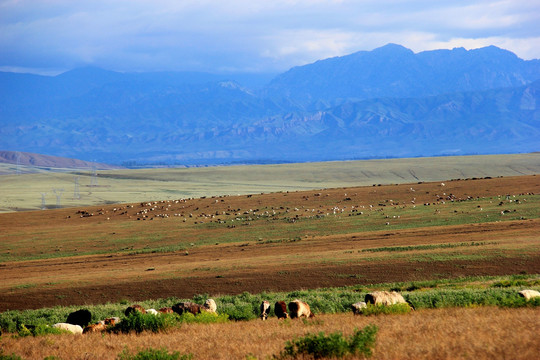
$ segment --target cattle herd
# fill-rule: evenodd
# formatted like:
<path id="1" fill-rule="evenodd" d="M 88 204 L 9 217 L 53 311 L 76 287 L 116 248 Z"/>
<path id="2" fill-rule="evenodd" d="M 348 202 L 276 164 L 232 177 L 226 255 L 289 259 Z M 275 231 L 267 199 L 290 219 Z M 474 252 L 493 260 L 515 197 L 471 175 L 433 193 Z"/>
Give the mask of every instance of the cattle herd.
<path id="1" fill-rule="evenodd" d="M 121 321 L 119 317 L 115 317 L 107 318 L 96 323 L 90 324 L 92 316 L 90 310 L 82 309 L 69 314 L 65 323 L 57 323 L 52 326 L 76 334 L 82 334 L 98 332 L 103 332 L 110 326 L 114 326 Z M 185 313 L 189 313 L 196 315 L 204 312 L 217 313 L 217 307 L 216 302 L 212 299 L 208 299 L 202 306 L 193 302 L 181 302 L 171 307 L 162 308 L 158 310 L 152 309 L 145 309 L 141 306 L 136 304 L 128 307 L 124 312 L 125 317 L 135 313 L 151 314 L 157 316 L 163 313 L 175 313 L 181 315 Z M 414 311 L 414 307 L 404 299 L 402 295 L 394 291 L 375 291 L 365 295 L 365 301 L 358 302 L 350 305 L 354 315 L 362 314 L 363 309 L 370 305 L 389 306 L 399 304 L 408 304 Z M 315 316 L 306 302 L 296 299 L 286 304 L 286 301 L 277 301 L 274 305 L 274 315 L 279 319 L 311 318 Z M 260 305 L 260 319 L 267 320 L 271 310 L 271 305 L 269 301 L 265 300 Z M 540 297 L 540 292 L 533 290 L 521 290 L 518 295 L 528 300 L 538 297 Z"/>

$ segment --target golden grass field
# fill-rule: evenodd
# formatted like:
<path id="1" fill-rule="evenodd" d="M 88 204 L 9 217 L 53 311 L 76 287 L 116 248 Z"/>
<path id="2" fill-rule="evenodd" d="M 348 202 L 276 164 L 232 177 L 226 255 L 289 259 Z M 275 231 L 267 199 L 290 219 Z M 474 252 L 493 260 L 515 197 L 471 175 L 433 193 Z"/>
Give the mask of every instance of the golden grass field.
<path id="1" fill-rule="evenodd" d="M 167 297 L 190 298 L 196 294 L 217 295 L 307 289 L 493 275 L 540 274 L 540 181 L 534 164 L 540 154 L 527 154 L 527 162 L 506 163 L 497 158 L 501 167 L 491 172 L 474 161 L 460 168 L 457 158 L 441 176 L 427 166 L 402 161 L 403 170 L 382 170 L 402 175 L 412 169 L 418 180 L 372 181 L 380 177 L 366 176 L 367 186 L 360 186 L 362 171 L 369 175 L 367 164 L 346 171 L 348 163 L 315 166 L 294 172 L 292 168 L 254 175 L 251 166 L 233 176 L 234 168 L 147 170 L 124 174 L 126 183 L 161 184 L 148 188 L 147 201 L 118 204 L 85 205 L 42 211 L 8 212 L 0 214 L 0 312 L 9 309 L 37 309 L 51 306 L 97 304 L 127 300 L 131 302 Z M 6 354 L 15 353 L 30 360 L 52 355 L 62 359 L 113 359 L 125 348 L 165 347 L 194 355 L 194 359 L 266 359 L 282 350 L 286 341 L 308 332 L 341 331 L 347 334 L 372 322 L 379 327 L 374 359 L 531 358 L 539 350 L 539 308 L 505 309 L 487 307 L 417 311 L 406 315 L 354 316 L 350 313 L 333 315 L 320 314 L 312 321 L 254 321 L 219 324 L 189 324 L 168 333 L 132 335 L 52 336 L 26 338 L 0 337 L 0 347 Z M 199 170 L 215 183 L 201 191 L 203 198 L 170 190 L 181 173 L 185 184 L 197 184 L 188 174 Z M 229 192 L 212 193 L 218 182 L 226 189 L 241 188 L 254 195 L 224 196 Z M 98 178 L 100 186 L 118 180 L 122 171 Z M 288 172 L 296 174 L 287 179 L 290 188 L 279 189 L 279 177 Z M 499 177 L 505 171 L 529 172 L 533 175 Z M 163 172 L 161 183 L 152 171 Z M 334 165 L 345 166 L 337 176 Z M 170 196 L 159 197 L 166 188 Z M 255 187 L 258 181 L 270 187 Z M 134 195 L 126 192 L 126 200 Z M 1 189 L 7 194 L 16 191 Z"/>
<path id="2" fill-rule="evenodd" d="M 321 315 L 309 321 L 282 321 L 272 318 L 265 322 L 259 320 L 221 324 L 190 324 L 166 333 L 144 333 L 139 335 L 89 334 L 80 336 L 74 335 L 51 335 L 39 337 L 15 338 L 3 336 L 0 340 L 0 344 L 6 355 L 14 353 L 26 359 L 43 359 L 47 356 L 55 356 L 60 359 L 87 360 L 103 360 L 114 359 L 125 349 L 132 353 L 149 348 L 159 349 L 164 348 L 184 354 L 192 354 L 194 359 L 270 359 L 282 351 L 287 341 L 306 334 L 322 332 L 329 333 L 339 331 L 348 336 L 356 328 L 360 329 L 370 324 L 378 325 L 376 345 L 372 359 L 516 359 L 536 359 L 540 346 L 538 309 L 500 309 L 492 307 L 462 308 L 417 311 L 406 315 L 355 316 L 350 314 Z"/>

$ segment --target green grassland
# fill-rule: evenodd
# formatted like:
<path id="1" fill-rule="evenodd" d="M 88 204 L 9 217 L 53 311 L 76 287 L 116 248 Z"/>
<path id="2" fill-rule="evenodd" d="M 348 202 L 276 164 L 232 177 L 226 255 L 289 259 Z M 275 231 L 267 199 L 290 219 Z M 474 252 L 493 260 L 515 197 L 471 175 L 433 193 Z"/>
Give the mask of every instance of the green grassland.
<path id="1" fill-rule="evenodd" d="M 522 195 L 507 201 L 505 197 L 474 198 L 466 201 L 440 203 L 436 205 L 417 205 L 377 207 L 360 211 L 349 207 L 345 212 L 316 214 L 301 208 L 297 211 L 282 209 L 271 216 L 263 215 L 268 209 L 262 208 L 255 214 L 222 216 L 222 222 L 182 222 L 176 218 L 161 219 L 153 222 L 152 227 L 141 221 L 103 222 L 101 227 L 91 224 L 70 225 L 69 221 L 50 227 L 45 226 L 34 232 L 17 229 L 8 229 L 0 234 L 0 262 L 112 253 L 133 253 L 170 252 L 190 249 L 194 247 L 230 243 L 238 243 L 247 245 L 268 244 L 281 244 L 313 237 L 357 233 L 372 231 L 387 231 L 438 226 L 472 224 L 540 218 L 540 195 Z M 539 251 L 540 249 L 529 249 L 529 251 Z"/>
<path id="2" fill-rule="evenodd" d="M 230 194 L 229 195 L 270 192 L 317 189 L 378 184 L 389 184 L 438 181 L 479 177 L 527 175 L 540 173 L 540 153 L 527 154 L 470 156 L 374 160 L 272 165 L 229 166 L 198 168 L 169 168 L 97 171 L 97 177 L 88 169 L 81 170 L 33 168 L 19 167 L 20 174 L 16 174 L 16 166 L 0 163 L 0 191 L 0 212 L 5 212 L 42 209 L 42 193 L 45 193 L 45 206 L 50 209 L 57 207 L 58 200 L 54 190 L 61 194 L 59 203 L 61 207 L 70 207 L 117 203 L 125 203 Z M 79 184 L 78 193 L 75 184 L 76 176 Z"/>

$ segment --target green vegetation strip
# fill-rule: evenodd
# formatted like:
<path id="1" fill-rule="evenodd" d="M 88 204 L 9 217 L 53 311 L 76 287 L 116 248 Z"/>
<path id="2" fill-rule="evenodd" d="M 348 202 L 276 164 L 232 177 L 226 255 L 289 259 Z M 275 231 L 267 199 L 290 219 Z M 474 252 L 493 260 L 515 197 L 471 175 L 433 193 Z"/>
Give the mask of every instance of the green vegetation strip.
<path id="1" fill-rule="evenodd" d="M 351 312 L 351 304 L 364 300 L 366 293 L 376 290 L 391 290 L 400 291 L 406 300 L 417 309 L 443 308 L 449 307 L 490 306 L 513 307 L 540 306 L 540 297 L 534 300 L 526 301 L 518 295 L 518 290 L 527 289 L 540 290 L 540 275 L 535 275 L 518 275 L 502 277 L 488 277 L 385 284 L 324 289 L 295 291 L 287 293 L 269 293 L 251 294 L 246 292 L 238 295 L 225 295 L 214 298 L 217 304 L 219 316 L 209 314 L 193 316 L 185 315 L 164 320 L 164 325 L 152 324 L 153 318 L 134 319 L 134 323 L 127 328 L 117 327 L 118 332 L 135 331 L 162 331 L 171 326 L 179 326 L 187 322 L 222 322 L 231 320 L 238 321 L 252 320 L 258 317 L 260 304 L 264 299 L 272 304 L 281 300 L 288 302 L 297 298 L 307 302 L 315 314 L 325 313 L 329 314 Z M 69 306 L 20 311 L 7 311 L 0 314 L 0 326 L 3 332 L 17 333 L 23 325 L 37 327 L 65 321 L 69 313 L 78 310 L 81 306 Z M 120 303 L 86 306 L 92 313 L 92 322 L 96 322 L 105 318 L 122 315 L 132 301 L 125 300 Z M 146 308 L 157 308 L 168 307 L 187 299 L 168 298 L 164 299 L 142 301 L 137 303 Z M 201 304 L 209 297 L 206 293 L 194 297 L 191 301 Z M 397 307 L 390 313 L 403 313 Z M 372 314 L 385 313 L 376 310 Z M 274 316 L 273 307 L 270 316 Z"/>
<path id="2" fill-rule="evenodd" d="M 444 249 L 448 248 L 467 247 L 471 247 L 489 245 L 497 245 L 497 242 L 464 242 L 460 243 L 453 243 L 437 244 L 427 245 L 405 246 L 384 247 L 364 249 L 363 248 L 362 252 L 400 252 L 420 250 Z"/>

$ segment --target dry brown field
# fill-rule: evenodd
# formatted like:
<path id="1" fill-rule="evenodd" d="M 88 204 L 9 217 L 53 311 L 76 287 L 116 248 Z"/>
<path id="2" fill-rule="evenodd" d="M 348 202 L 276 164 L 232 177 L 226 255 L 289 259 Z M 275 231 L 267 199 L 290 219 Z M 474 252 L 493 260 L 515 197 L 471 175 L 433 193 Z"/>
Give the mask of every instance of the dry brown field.
<path id="1" fill-rule="evenodd" d="M 236 294 L 244 292 L 280 291 L 390 282 L 486 275 L 540 274 L 539 200 L 540 180 L 536 175 L 525 176 L 320 190 L 174 200 L 130 205 L 126 204 L 0 214 L 0 310 L 32 309 L 61 305 L 77 305 L 113 302 L 127 299 L 131 301 L 168 297 L 189 298 L 196 294 Z M 463 243 L 476 243 L 480 245 L 394 252 L 390 251 L 370 252 L 374 248 Z"/>
<path id="2" fill-rule="evenodd" d="M 126 349 L 133 354 L 143 349 L 151 348 L 156 349 L 167 348 L 169 352 L 178 351 L 182 354 L 192 354 L 194 359 L 270 359 L 282 351 L 287 341 L 306 334 L 322 332 L 329 333 L 338 331 L 348 336 L 356 329 L 360 329 L 373 323 L 379 328 L 372 359 L 536 359 L 540 348 L 540 324 L 538 320 L 540 313 L 537 308 L 501 309 L 494 307 L 479 307 L 415 311 L 406 315 L 355 316 L 351 314 L 321 315 L 309 321 L 278 321 L 275 317 L 265 321 L 231 322 L 223 324 L 189 324 L 165 333 L 143 333 L 139 335 L 90 334 L 81 336 L 73 335 L 52 335 L 36 337 L 16 338 L 4 336 L 0 338 L 0 345 L 5 354 L 16 354 L 26 359 L 43 359 L 47 356 L 54 356 L 58 359 L 89 360 L 101 360 L 116 359 L 118 354 Z"/>

